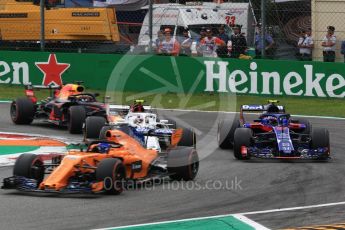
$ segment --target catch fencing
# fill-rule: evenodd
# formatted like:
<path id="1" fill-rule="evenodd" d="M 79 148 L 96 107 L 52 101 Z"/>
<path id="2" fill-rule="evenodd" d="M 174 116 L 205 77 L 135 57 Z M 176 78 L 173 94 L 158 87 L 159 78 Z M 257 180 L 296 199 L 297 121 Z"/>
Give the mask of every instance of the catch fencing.
<path id="1" fill-rule="evenodd" d="M 162 55 L 170 55 L 170 53 L 158 52 L 161 40 L 165 38 L 164 30 L 170 29 L 172 38 L 176 39 L 180 46 L 179 52 L 172 55 L 195 56 L 203 56 L 203 47 L 199 44 L 203 38 L 205 30 L 210 29 L 213 37 L 220 37 L 225 43 L 217 44 L 217 53 L 213 56 L 232 57 L 236 44 L 226 42 L 234 33 L 236 25 L 241 27 L 240 33 L 246 38 L 246 46 L 244 58 L 257 57 L 260 52 L 262 58 L 268 58 L 282 60 L 297 60 L 302 58 L 298 41 L 305 41 L 305 32 L 310 31 L 314 46 L 309 48 L 311 56 L 310 60 L 323 60 L 325 50 L 334 50 L 337 61 L 344 61 L 341 47 L 345 34 L 344 21 L 345 1 L 314 0 L 310 1 L 300 0 L 295 1 L 287 0 L 264 0 L 220 1 L 216 2 L 200 1 L 187 2 L 183 1 L 145 0 L 132 0 L 133 4 L 127 7 L 117 5 L 108 1 L 70 0 L 0 0 L 0 33 L 1 39 L 0 46 L 1 50 L 37 50 L 53 52 L 142 54 L 155 53 Z M 329 26 L 334 27 L 336 38 L 335 45 L 330 48 L 326 48 L 323 43 L 333 37 L 326 34 Z M 191 45 L 186 53 L 186 43 Z M 186 36 L 190 37 L 190 41 L 186 42 Z"/>

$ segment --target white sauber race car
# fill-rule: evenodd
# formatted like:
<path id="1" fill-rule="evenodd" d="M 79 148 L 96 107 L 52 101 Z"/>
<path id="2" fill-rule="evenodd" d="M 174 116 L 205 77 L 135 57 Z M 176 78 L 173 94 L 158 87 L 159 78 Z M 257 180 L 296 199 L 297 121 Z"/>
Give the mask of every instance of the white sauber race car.
<path id="1" fill-rule="evenodd" d="M 85 120 L 84 129 L 84 141 L 87 142 L 97 139 L 101 140 L 106 139 L 106 134 L 108 130 L 115 129 L 120 129 L 134 138 L 145 147 L 148 149 L 154 149 L 160 152 L 172 147 L 173 146 L 189 146 L 195 148 L 196 144 L 196 136 L 193 130 L 188 128 L 177 128 L 176 121 L 164 119 L 159 119 L 158 116 L 150 106 L 142 106 L 143 100 L 136 100 L 134 104 L 130 106 L 120 105 L 108 105 L 107 111 L 108 115 L 106 119 L 102 117 L 89 117 Z"/>

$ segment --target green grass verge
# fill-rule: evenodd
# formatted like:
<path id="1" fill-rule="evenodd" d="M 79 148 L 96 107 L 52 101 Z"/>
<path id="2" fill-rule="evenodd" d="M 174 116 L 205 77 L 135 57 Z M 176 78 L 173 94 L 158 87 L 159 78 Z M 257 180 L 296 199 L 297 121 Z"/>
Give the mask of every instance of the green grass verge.
<path id="1" fill-rule="evenodd" d="M 191 95 L 186 95 L 170 93 L 150 95 L 146 93 L 137 93 L 131 92 L 121 93 L 117 92 L 109 93 L 108 91 L 107 95 L 111 95 L 110 101 L 117 103 L 122 103 L 127 104 L 134 98 L 142 98 L 155 107 L 170 109 L 186 109 L 209 110 L 234 111 L 239 109 L 239 105 L 244 104 L 263 104 L 269 99 L 273 97 L 241 95 L 228 97 L 226 94 L 221 95 L 217 94 L 200 93 Z M 281 104 L 286 106 L 287 112 L 294 114 L 306 115 L 325 116 L 345 117 L 345 99 L 317 98 L 295 97 L 285 97 L 279 96 L 273 98 L 280 100 Z M 17 86 L 0 85 L 0 99 L 13 99 L 24 95 L 23 87 Z M 36 91 L 37 98 L 41 99 L 46 98 L 49 94 L 47 90 Z M 99 100 L 103 100 L 105 93 L 104 91 L 94 90 L 87 90 L 90 92 L 96 92 L 100 93 Z M 224 101 L 228 101 L 225 104 Z"/>

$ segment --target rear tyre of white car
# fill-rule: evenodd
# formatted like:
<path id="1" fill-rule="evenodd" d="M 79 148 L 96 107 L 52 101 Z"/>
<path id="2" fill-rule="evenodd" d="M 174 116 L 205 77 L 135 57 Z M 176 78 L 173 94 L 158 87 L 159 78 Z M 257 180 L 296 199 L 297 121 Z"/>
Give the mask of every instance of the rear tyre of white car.
<path id="1" fill-rule="evenodd" d="M 194 148 L 180 146 L 175 149 L 170 151 L 168 154 L 168 158 L 167 162 L 168 166 L 168 173 L 171 174 L 169 177 L 174 180 L 184 180 L 186 181 L 193 180 L 196 176 L 198 172 L 199 168 L 199 158 L 197 152 Z"/>
<path id="2" fill-rule="evenodd" d="M 187 128 L 183 128 L 183 131 L 181 139 L 178 144 L 178 146 L 186 146 L 196 148 L 196 136 L 195 132 L 191 129 Z"/>

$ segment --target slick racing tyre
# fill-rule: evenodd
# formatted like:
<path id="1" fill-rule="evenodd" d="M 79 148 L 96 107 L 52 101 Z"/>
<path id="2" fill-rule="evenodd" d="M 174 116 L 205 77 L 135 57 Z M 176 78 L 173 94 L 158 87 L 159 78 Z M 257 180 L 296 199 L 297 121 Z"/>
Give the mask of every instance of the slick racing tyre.
<path id="1" fill-rule="evenodd" d="M 320 148 L 329 147 L 330 145 L 329 132 L 327 129 L 323 128 L 314 128 L 311 132 L 311 148 L 315 149 Z"/>
<path id="2" fill-rule="evenodd" d="M 235 158 L 241 160 L 248 159 L 251 157 L 249 156 L 242 156 L 241 149 L 243 146 L 246 147 L 250 147 L 251 143 L 252 135 L 252 130 L 247 128 L 237 128 L 234 135 L 234 150 L 233 148 L 234 156 Z"/>
<path id="3" fill-rule="evenodd" d="M 169 125 L 170 123 L 169 128 L 174 129 L 178 128 L 177 127 L 177 124 L 175 120 L 171 119 L 168 119 L 168 123 Z"/>
<path id="4" fill-rule="evenodd" d="M 218 123 L 218 130 L 217 134 L 218 146 L 222 149 L 231 149 L 233 148 L 234 136 L 235 130 L 240 127 L 240 121 L 236 119 L 237 120 L 223 120 Z"/>
<path id="5" fill-rule="evenodd" d="M 33 102 L 28 98 L 19 98 L 12 102 L 10 110 L 10 113 L 12 121 L 16 124 L 31 124 L 34 118 L 35 114 L 35 107 Z"/>
<path id="6" fill-rule="evenodd" d="M 326 148 L 328 148 L 328 153 L 327 153 L 323 156 L 320 157 L 320 160 L 326 160 L 329 158 L 330 148 L 330 143 L 329 132 L 327 129 L 323 128 L 313 128 L 311 131 L 311 141 L 310 145 L 311 149 Z"/>
<path id="7" fill-rule="evenodd" d="M 102 128 L 99 135 L 99 139 L 102 140 L 106 140 L 107 139 L 106 135 L 107 131 L 113 129 L 109 126 L 106 126 L 102 127 Z"/>
<path id="8" fill-rule="evenodd" d="M 101 160 L 97 167 L 96 172 L 96 180 L 99 181 L 103 181 L 104 183 L 104 190 L 107 194 L 118 195 L 122 193 L 124 188 L 124 181 L 126 178 L 126 169 L 124 165 L 121 160 L 113 158 L 109 158 Z"/>
<path id="9" fill-rule="evenodd" d="M 195 148 L 196 146 L 196 136 L 195 132 L 191 129 L 185 128 L 183 128 L 182 136 L 180 142 L 179 140 L 178 146 L 186 146 Z"/>
<path id="10" fill-rule="evenodd" d="M 104 117 L 94 116 L 90 116 L 85 119 L 84 136 L 85 140 L 90 139 L 97 139 L 100 137 L 100 133 L 104 125 L 105 127 L 106 123 L 106 119 Z"/>
<path id="11" fill-rule="evenodd" d="M 17 159 L 14 166 L 13 171 L 13 175 L 16 176 L 24 177 L 30 179 L 35 179 L 37 182 L 37 188 L 42 181 L 43 181 L 44 175 L 44 170 L 45 172 L 43 161 L 37 155 L 33 154 L 21 154 Z"/>
<path id="12" fill-rule="evenodd" d="M 69 116 L 68 129 L 71 134 L 78 134 L 82 133 L 82 128 L 85 121 L 86 116 L 86 112 L 84 107 L 82 106 L 71 106 L 69 109 Z"/>
<path id="13" fill-rule="evenodd" d="M 198 172 L 199 168 L 199 158 L 197 152 L 194 148 L 188 147 L 184 147 L 180 146 L 182 147 L 177 147 L 176 149 L 172 150 L 168 153 L 168 158 L 167 162 L 168 166 L 168 172 L 170 175 L 171 173 L 170 178 L 174 180 L 184 180 L 186 181 L 193 180 L 196 176 Z"/>

